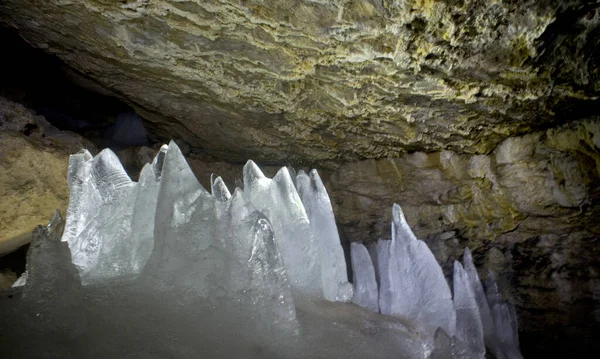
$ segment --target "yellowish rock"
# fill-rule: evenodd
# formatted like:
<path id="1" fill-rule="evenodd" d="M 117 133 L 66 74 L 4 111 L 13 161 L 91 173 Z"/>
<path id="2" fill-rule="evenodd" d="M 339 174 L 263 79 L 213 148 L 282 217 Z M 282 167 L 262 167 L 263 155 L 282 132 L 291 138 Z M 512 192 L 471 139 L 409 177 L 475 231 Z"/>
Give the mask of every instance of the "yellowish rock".
<path id="1" fill-rule="evenodd" d="M 10 252 L 29 241 L 32 230 L 38 225 L 46 224 L 57 208 L 64 213 L 68 203 L 67 172 L 69 155 L 84 147 L 94 150 L 94 146 L 74 133 L 61 132 L 51 126 L 41 116 L 36 116 L 22 106 L 0 98 L 0 255 Z"/>

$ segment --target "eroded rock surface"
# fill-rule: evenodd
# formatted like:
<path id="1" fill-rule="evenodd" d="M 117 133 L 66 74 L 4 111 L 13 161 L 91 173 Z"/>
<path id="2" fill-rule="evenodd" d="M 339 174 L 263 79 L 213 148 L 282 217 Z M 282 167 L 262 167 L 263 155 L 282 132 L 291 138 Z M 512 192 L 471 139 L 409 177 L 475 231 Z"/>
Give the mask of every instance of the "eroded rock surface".
<path id="1" fill-rule="evenodd" d="M 266 162 L 394 157 L 404 151 L 451 149 L 460 152 L 487 153 L 505 138 L 587 112 L 593 107 L 598 88 L 598 34 L 599 4 L 580 1 L 376 1 L 370 0 L 308 1 L 115 1 L 96 0 L 74 1 L 5 0 L 0 5 L 0 20 L 15 28 L 32 45 L 57 55 L 75 70 L 74 75 L 83 85 L 126 98 L 151 125 L 150 130 L 162 141 L 177 137 L 192 146 L 240 162 L 250 158 Z"/>

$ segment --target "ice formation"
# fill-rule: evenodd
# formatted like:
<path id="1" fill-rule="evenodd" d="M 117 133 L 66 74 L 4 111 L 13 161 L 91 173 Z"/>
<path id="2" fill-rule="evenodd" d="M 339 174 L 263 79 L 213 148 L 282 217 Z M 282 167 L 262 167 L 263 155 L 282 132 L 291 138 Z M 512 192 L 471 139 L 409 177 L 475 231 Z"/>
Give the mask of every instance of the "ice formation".
<path id="1" fill-rule="evenodd" d="M 514 308 L 501 299 L 492 275 L 485 294 L 468 248 L 464 253 L 464 266 L 455 262 L 453 298 L 443 272 L 427 245 L 415 237 L 398 205 L 393 206 L 392 240 L 378 240 L 368 248 L 356 242 L 350 246 L 355 287 L 348 282 L 346 264 L 329 197 L 318 173 L 282 168 L 272 179 L 265 176 L 252 160 L 244 166 L 243 182 L 231 193 L 220 176 L 211 175 L 210 193 L 200 185 L 175 142 L 161 148 L 154 161 L 143 168 L 138 183 L 131 180 L 112 151 L 106 149 L 93 158 L 86 150 L 70 157 L 68 180 L 71 193 L 64 232 L 60 216 L 56 216 L 48 227 L 37 229 L 28 257 L 27 272 L 10 292 L 0 294 L 0 347 L 11 348 L 10 356 L 27 357 L 38 350 L 58 358 L 70 355 L 101 358 L 170 356 L 175 357 L 323 358 L 328 357 L 362 358 L 483 358 L 486 345 L 498 358 L 520 359 Z M 351 300 L 368 310 L 345 302 Z"/>
<path id="2" fill-rule="evenodd" d="M 416 238 L 406 221 L 400 206 L 394 204 L 392 212 L 392 240 L 390 246 L 390 255 L 388 267 L 389 289 L 385 288 L 383 294 L 389 293 L 390 297 L 391 315 L 415 318 L 419 321 L 445 330 L 448 334 L 453 334 L 456 320 L 450 289 L 441 268 L 432 253 L 424 242 Z"/>
<path id="3" fill-rule="evenodd" d="M 377 285 L 375 276 L 375 272 L 371 258 L 368 251 L 362 243 L 351 243 L 351 255 L 352 267 L 354 275 L 354 296 L 353 300 L 357 304 L 374 312 L 379 312 L 379 307 L 378 300 L 379 298 Z"/>
<path id="4" fill-rule="evenodd" d="M 492 340 L 489 345 L 496 358 L 501 359 L 521 359 L 523 358 L 519 348 L 518 331 L 518 325 L 517 318 L 514 306 L 510 303 L 503 300 L 500 295 L 497 284 L 492 273 L 490 271 L 486 283 L 487 297 L 494 324 L 494 332 L 492 336 Z"/>
<path id="5" fill-rule="evenodd" d="M 478 305 L 468 276 L 460 262 L 456 261 L 454 263 L 453 287 L 454 289 L 454 304 L 456 311 L 456 321 L 455 336 L 468 346 L 469 351 L 483 357 L 485 353 L 484 336 L 481 317 Z"/>
<path id="6" fill-rule="evenodd" d="M 349 301 L 352 297 L 352 287 L 348 281 L 345 258 L 338 233 L 330 200 L 324 185 L 317 171 L 313 169 L 308 175 L 303 171 L 299 171 L 296 177 L 296 186 L 309 219 L 311 232 L 314 237 L 319 250 L 323 290 L 325 299 L 333 301 Z"/>

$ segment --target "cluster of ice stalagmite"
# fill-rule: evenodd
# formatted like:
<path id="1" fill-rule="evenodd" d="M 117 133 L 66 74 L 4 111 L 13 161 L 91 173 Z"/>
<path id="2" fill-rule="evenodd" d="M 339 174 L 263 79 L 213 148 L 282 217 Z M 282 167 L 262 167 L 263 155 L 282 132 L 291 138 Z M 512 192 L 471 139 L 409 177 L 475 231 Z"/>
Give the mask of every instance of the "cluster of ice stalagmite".
<path id="1" fill-rule="evenodd" d="M 114 153 L 107 148 L 94 158 L 86 150 L 71 157 L 69 168 L 69 183 L 71 194 L 63 240 L 69 243 L 74 264 L 78 267 L 83 284 L 97 283 L 111 279 L 136 277 L 146 265 L 150 274 L 153 268 L 163 268 L 159 272 L 164 276 L 170 275 L 195 290 L 209 291 L 211 287 L 204 282 L 219 276 L 219 267 L 227 263 L 229 253 L 236 253 L 242 262 L 246 253 L 259 263 L 262 255 L 269 254 L 269 269 L 275 273 L 285 270 L 287 275 L 282 287 L 291 286 L 292 290 L 334 301 L 346 301 L 352 298 L 352 286 L 348 281 L 344 257 L 328 195 L 316 171 L 306 174 L 302 171 L 293 179 L 285 166 L 271 179 L 266 177 L 254 162 L 249 161 L 244 168 L 244 190 L 237 188 L 232 196 L 221 177 L 211 177 L 211 193 L 207 192 L 199 183 L 176 144 L 172 142 L 169 146 L 163 146 L 154 161 L 144 167 L 137 183 L 129 178 Z M 191 259 L 201 253 L 209 259 L 181 268 L 176 253 L 186 253 Z M 272 249 L 268 239 L 259 240 L 253 237 L 269 237 L 270 230 L 277 250 Z"/>
<path id="2" fill-rule="evenodd" d="M 392 240 L 380 240 L 368 249 L 360 243 L 352 243 L 351 252 L 354 286 L 348 282 L 345 259 L 328 194 L 317 172 L 296 172 L 290 168 L 282 168 L 272 179 L 265 176 L 254 162 L 250 161 L 244 166 L 243 183 L 231 193 L 220 177 L 212 175 L 210 193 L 201 186 L 175 142 L 161 148 L 153 162 L 144 167 L 137 183 L 129 178 L 114 153 L 106 149 L 93 158 L 87 150 L 72 156 L 69 165 L 70 200 L 62 242 L 67 245 L 84 289 L 94 300 L 83 299 L 94 322 L 94 308 L 98 307 L 101 319 L 106 316 L 104 306 L 122 308 L 110 318 L 128 317 L 136 312 L 123 304 L 144 305 L 147 315 L 136 317 L 127 325 L 142 333 L 154 326 L 149 324 L 162 315 L 174 323 L 169 330 L 185 334 L 198 325 L 196 318 L 218 320 L 223 331 L 240 333 L 240 340 L 248 335 L 251 348 L 256 341 L 291 358 L 289 347 L 315 350 L 319 357 L 325 357 L 330 340 L 338 340 L 343 346 L 328 353 L 345 357 L 381 357 L 482 358 L 485 353 L 484 341 L 498 358 L 520 358 L 514 309 L 500 298 L 495 284 L 489 284 L 485 293 L 469 251 L 465 251 L 464 266 L 455 262 L 453 297 L 440 266 L 425 243 L 414 236 L 399 206 L 393 206 Z M 380 315 L 358 312 L 342 305 L 317 309 L 314 298 L 342 302 L 350 300 Z M 376 336 L 365 336 L 365 325 L 379 325 Z M 300 324 L 302 339 L 289 337 L 297 334 Z M 370 343 L 373 348 L 364 348 L 362 343 Z M 348 338 L 359 338 L 349 345 Z M 108 296 L 103 302 L 97 296 Z M 119 291 L 106 290 L 118 286 Z"/>
<path id="3" fill-rule="evenodd" d="M 440 329 L 435 338 L 436 347 L 450 345 L 453 353 L 436 350 L 432 355 L 437 358 L 465 357 L 482 358 L 485 354 L 485 347 L 489 347 L 497 358 L 521 358 L 518 341 L 517 321 L 513 306 L 501 299 L 496 285 L 491 274 L 486 296 L 469 248 L 465 249 L 463 258 L 464 266 L 458 261 L 454 262 L 453 285 L 453 298 L 440 266 L 425 243 L 417 239 L 407 223 L 400 207 L 396 203 L 393 207 L 392 240 L 379 240 L 371 245 L 368 252 L 363 244 L 353 243 L 351 248 L 353 264 L 355 293 L 354 302 L 370 310 L 394 316 L 416 318 L 418 322 Z"/>

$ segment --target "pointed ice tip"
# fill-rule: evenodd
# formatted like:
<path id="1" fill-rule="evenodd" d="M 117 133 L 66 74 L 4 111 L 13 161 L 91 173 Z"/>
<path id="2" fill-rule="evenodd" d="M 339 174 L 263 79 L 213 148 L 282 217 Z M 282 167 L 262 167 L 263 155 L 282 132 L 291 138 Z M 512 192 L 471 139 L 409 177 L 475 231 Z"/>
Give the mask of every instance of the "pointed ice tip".
<path id="1" fill-rule="evenodd" d="M 215 177 L 217 177 L 215 173 L 211 173 L 210 177 L 210 181 L 211 187 L 214 185 Z"/>
<path id="2" fill-rule="evenodd" d="M 472 254 L 469 248 L 470 247 L 466 247 L 464 251 L 463 257 L 463 261 L 465 264 L 466 266 L 466 263 L 471 263 L 472 265 L 473 261 Z"/>
<path id="3" fill-rule="evenodd" d="M 286 166 L 293 180 L 295 180 L 297 176 L 297 172 L 294 167 L 287 165 L 289 166 Z"/>
<path id="4" fill-rule="evenodd" d="M 243 169 L 244 179 L 244 184 L 247 185 L 246 181 L 253 181 L 259 179 L 265 178 L 266 177 L 254 161 L 250 160 L 248 160 Z"/>
<path id="5" fill-rule="evenodd" d="M 400 223 L 402 220 L 404 216 L 401 208 L 398 204 L 394 203 L 393 206 L 392 210 L 392 214 L 393 222 L 396 223 Z"/>
<path id="6" fill-rule="evenodd" d="M 326 192 L 326 190 L 321 178 L 317 170 L 313 168 L 310 172 L 311 184 L 316 191 L 322 192 Z"/>
<path id="7" fill-rule="evenodd" d="M 273 178 L 273 182 L 281 189 L 282 189 L 286 192 L 288 196 L 294 200 L 296 200 L 294 197 L 299 195 L 293 180 L 287 168 L 283 166 L 276 174 Z M 297 198 L 298 201 L 301 201 L 300 198 Z"/>
<path id="8" fill-rule="evenodd" d="M 59 209 L 56 209 L 54 214 L 52 218 L 48 224 L 47 224 L 46 228 L 49 233 L 52 233 L 58 230 L 64 223 L 63 224 L 63 219 L 61 213 Z"/>
<path id="9" fill-rule="evenodd" d="M 462 275 L 462 274 L 464 271 L 464 269 L 460 261 L 456 260 L 454 262 L 454 275 Z"/>
<path id="10" fill-rule="evenodd" d="M 213 196 L 217 198 L 220 202 L 225 202 L 231 198 L 231 195 L 227 187 L 221 177 L 218 177 L 212 181 L 212 192 Z"/>
<path id="11" fill-rule="evenodd" d="M 231 197 L 233 201 L 243 196 L 244 194 L 244 192 L 242 188 L 236 187 Z"/>
<path id="12" fill-rule="evenodd" d="M 118 187 L 132 182 L 130 177 L 126 172 L 116 154 L 107 147 L 95 156 L 91 165 L 94 173 L 94 178 L 96 182 L 109 182 Z"/>
<path id="13" fill-rule="evenodd" d="M 152 162 L 152 168 L 154 172 L 156 182 L 157 181 L 159 181 L 162 174 L 162 170 L 167 152 L 169 148 L 167 145 L 162 145 L 160 149 L 154 158 Z"/>
<path id="14" fill-rule="evenodd" d="M 90 152 L 86 149 L 82 149 L 77 153 L 69 156 L 72 157 L 78 157 L 82 159 L 84 161 L 88 161 L 92 159 L 93 159 L 93 157 Z"/>
<path id="15" fill-rule="evenodd" d="M 277 181 L 281 181 L 293 183 L 290 173 L 286 167 L 283 167 L 279 169 L 276 174 L 273 178 L 273 180 Z"/>

